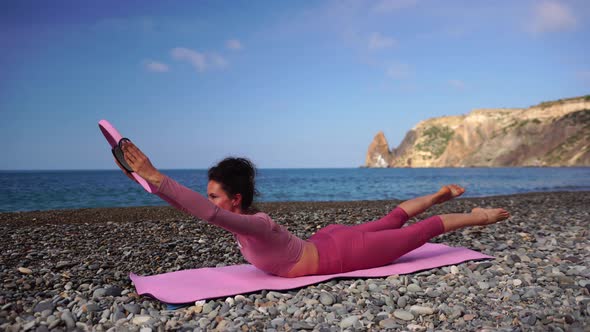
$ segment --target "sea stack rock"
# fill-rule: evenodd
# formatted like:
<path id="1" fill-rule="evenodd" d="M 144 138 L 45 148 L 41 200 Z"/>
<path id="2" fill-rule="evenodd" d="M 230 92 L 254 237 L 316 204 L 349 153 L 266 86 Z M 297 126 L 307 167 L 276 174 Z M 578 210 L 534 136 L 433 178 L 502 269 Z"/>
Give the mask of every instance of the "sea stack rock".
<path id="1" fill-rule="evenodd" d="M 366 167 L 380 168 L 384 168 L 389 167 L 391 160 L 391 155 L 389 149 L 388 143 L 382 131 L 379 131 L 377 135 L 375 136 L 368 149 L 365 164 Z"/>
<path id="2" fill-rule="evenodd" d="M 399 146 L 390 151 L 383 133 L 379 132 L 371 143 L 366 158 L 366 167 L 508 167 L 539 166 L 545 167 L 582 166 L 590 166 L 590 95 L 547 102 L 527 108 L 477 109 L 465 115 L 449 116 L 428 119 L 420 122 L 408 132 Z"/>

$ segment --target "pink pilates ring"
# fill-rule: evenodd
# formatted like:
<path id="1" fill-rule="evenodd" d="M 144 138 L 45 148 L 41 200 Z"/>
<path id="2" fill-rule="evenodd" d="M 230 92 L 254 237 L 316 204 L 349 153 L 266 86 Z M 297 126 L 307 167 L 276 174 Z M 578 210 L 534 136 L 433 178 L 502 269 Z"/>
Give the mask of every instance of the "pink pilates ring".
<path id="1" fill-rule="evenodd" d="M 148 193 L 154 193 L 157 191 L 157 187 L 154 186 L 148 182 L 140 176 L 135 172 L 131 171 L 128 165 L 122 159 L 122 152 L 120 149 L 120 142 L 123 140 L 127 140 L 106 120 L 101 120 L 98 124 L 101 131 L 102 132 L 111 148 L 113 155 L 121 164 L 137 181 Z"/>

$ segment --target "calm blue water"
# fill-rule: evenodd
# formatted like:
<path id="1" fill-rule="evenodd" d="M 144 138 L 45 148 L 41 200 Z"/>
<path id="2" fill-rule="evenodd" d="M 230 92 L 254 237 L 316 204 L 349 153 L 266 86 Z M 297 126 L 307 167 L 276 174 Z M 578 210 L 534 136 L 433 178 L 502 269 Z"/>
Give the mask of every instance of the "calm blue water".
<path id="1" fill-rule="evenodd" d="M 348 169 L 260 169 L 257 181 L 258 189 L 262 194 L 257 201 L 337 201 L 362 200 L 406 199 L 434 192 L 443 184 L 457 183 L 468 188 L 465 197 L 485 196 L 544 191 L 590 191 L 590 168 L 513 168 L 379 169 L 352 168 Z M 156 196 L 149 194 L 119 171 L 0 171 L 0 212 L 107 207 L 167 205 Z M 206 190 L 206 170 L 168 170 L 163 172 L 183 184 L 202 193 Z"/>

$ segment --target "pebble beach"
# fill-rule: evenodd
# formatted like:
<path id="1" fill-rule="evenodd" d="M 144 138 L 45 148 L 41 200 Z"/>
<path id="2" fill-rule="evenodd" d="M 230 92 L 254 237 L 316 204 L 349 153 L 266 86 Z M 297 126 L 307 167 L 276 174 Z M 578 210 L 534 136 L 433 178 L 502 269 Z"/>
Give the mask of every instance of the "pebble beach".
<path id="1" fill-rule="evenodd" d="M 175 310 L 168 310 L 166 305 L 150 297 L 138 295 L 128 276 L 130 271 L 143 276 L 188 269 L 245 263 L 231 234 L 168 207 L 143 207 L 60 210 L 13 213 L 0 213 L 0 330 L 7 331 L 200 331 L 354 331 L 377 330 L 408 331 L 590 331 L 590 192 L 558 192 L 457 199 L 432 208 L 408 223 L 437 214 L 467 212 L 476 207 L 503 207 L 511 212 L 512 218 L 487 227 L 472 227 L 437 237 L 430 242 L 464 247 L 494 256 L 494 260 L 475 261 L 404 275 L 395 275 L 383 278 L 339 279 L 288 291 L 263 291 L 203 301 Z M 256 206 L 298 236 L 307 239 L 314 231 L 331 223 L 355 224 L 379 218 L 395 207 L 400 201 L 382 201 L 260 203 Z"/>

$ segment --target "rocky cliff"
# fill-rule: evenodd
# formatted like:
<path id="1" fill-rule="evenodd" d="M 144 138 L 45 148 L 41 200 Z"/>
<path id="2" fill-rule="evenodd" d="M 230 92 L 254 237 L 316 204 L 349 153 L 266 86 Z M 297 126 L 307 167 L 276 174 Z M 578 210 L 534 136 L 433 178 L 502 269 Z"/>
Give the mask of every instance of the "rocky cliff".
<path id="1" fill-rule="evenodd" d="M 434 118 L 420 122 L 408 132 L 399 146 L 391 150 L 383 133 L 379 132 L 369 147 L 365 163 L 365 167 L 495 167 L 518 166 L 590 166 L 590 94 L 589 96 L 565 99 L 544 103 L 524 109 L 476 109 L 466 115 Z"/>

